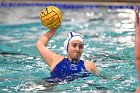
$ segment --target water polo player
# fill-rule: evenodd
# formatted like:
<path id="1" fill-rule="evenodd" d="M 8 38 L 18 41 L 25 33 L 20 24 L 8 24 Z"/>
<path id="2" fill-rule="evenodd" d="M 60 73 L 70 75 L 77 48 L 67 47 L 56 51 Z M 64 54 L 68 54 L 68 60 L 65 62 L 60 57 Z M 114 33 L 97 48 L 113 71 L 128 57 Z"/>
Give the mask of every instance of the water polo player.
<path id="1" fill-rule="evenodd" d="M 70 77 L 69 80 L 76 78 L 77 78 L 76 74 L 81 73 L 86 71 L 91 73 L 95 73 L 97 74 L 99 73 L 97 68 L 93 62 L 80 60 L 80 58 L 83 52 L 84 48 L 84 41 L 81 35 L 77 33 L 73 32 L 70 32 L 69 35 L 68 39 L 64 42 L 64 46 L 67 52 L 67 57 L 65 57 L 55 53 L 46 47 L 47 44 L 51 38 L 56 32 L 58 28 L 54 28 L 56 29 L 51 29 L 44 34 L 36 43 L 36 46 L 41 56 L 48 65 L 49 65 L 50 69 L 51 76 L 50 77 L 48 80 L 54 82 L 58 82 L 67 79 L 67 77 Z M 86 76 L 85 73 L 84 76 Z"/>

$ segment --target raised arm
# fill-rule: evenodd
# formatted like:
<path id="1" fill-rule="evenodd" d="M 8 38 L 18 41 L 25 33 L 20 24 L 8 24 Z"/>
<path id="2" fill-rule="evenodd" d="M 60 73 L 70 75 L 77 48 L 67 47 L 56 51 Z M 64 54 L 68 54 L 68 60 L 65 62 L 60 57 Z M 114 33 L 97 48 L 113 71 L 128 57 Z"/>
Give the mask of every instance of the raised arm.
<path id="1" fill-rule="evenodd" d="M 40 38 L 36 43 L 36 47 L 38 50 L 41 56 L 48 65 L 51 66 L 51 65 L 54 60 L 54 58 L 55 58 L 59 55 L 56 54 L 46 47 L 47 44 L 52 36 L 56 33 L 57 29 L 58 28 L 52 30 L 51 28 L 50 31 L 47 32 L 42 36 Z"/>

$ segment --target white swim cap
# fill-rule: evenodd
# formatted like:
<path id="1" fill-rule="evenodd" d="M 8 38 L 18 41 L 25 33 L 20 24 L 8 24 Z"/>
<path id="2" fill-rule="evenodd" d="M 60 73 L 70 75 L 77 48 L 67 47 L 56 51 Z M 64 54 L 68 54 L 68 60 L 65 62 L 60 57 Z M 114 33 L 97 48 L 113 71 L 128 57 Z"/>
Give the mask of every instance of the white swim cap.
<path id="1" fill-rule="evenodd" d="M 83 44 L 84 42 L 84 41 L 82 37 L 83 36 L 78 33 L 72 32 L 70 32 L 69 35 L 68 40 L 67 38 L 64 42 L 64 47 L 66 50 L 67 52 L 68 50 L 68 46 L 71 41 L 78 40 L 82 42 Z"/>

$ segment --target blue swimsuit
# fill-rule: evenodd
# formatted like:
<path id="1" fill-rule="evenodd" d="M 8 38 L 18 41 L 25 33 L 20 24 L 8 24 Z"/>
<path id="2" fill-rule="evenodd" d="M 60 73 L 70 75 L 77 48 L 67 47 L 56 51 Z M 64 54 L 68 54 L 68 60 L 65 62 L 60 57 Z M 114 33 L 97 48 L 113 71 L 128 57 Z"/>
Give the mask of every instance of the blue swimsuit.
<path id="1" fill-rule="evenodd" d="M 88 73 L 83 73 L 81 72 L 86 72 L 85 66 L 84 65 L 84 61 L 80 60 L 78 63 L 74 63 L 71 61 L 70 61 L 66 58 L 63 59 L 63 60 L 56 65 L 54 69 L 51 73 L 51 77 L 50 78 L 46 78 L 48 82 L 57 83 L 55 82 L 60 82 L 64 80 L 71 81 L 79 77 L 84 77 L 88 76 Z"/>

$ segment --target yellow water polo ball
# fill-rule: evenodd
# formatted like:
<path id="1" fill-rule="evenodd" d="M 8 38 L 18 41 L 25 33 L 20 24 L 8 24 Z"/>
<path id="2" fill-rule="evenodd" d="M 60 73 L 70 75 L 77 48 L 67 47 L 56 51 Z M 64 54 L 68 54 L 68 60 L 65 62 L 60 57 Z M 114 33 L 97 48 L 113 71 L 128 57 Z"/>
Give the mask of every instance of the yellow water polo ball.
<path id="1" fill-rule="evenodd" d="M 54 6 L 49 6 L 45 8 L 44 8 L 40 14 L 40 19 L 42 24 L 46 27 L 50 29 L 56 28 L 57 27 L 61 25 L 62 19 L 62 13 L 60 9 Z"/>

